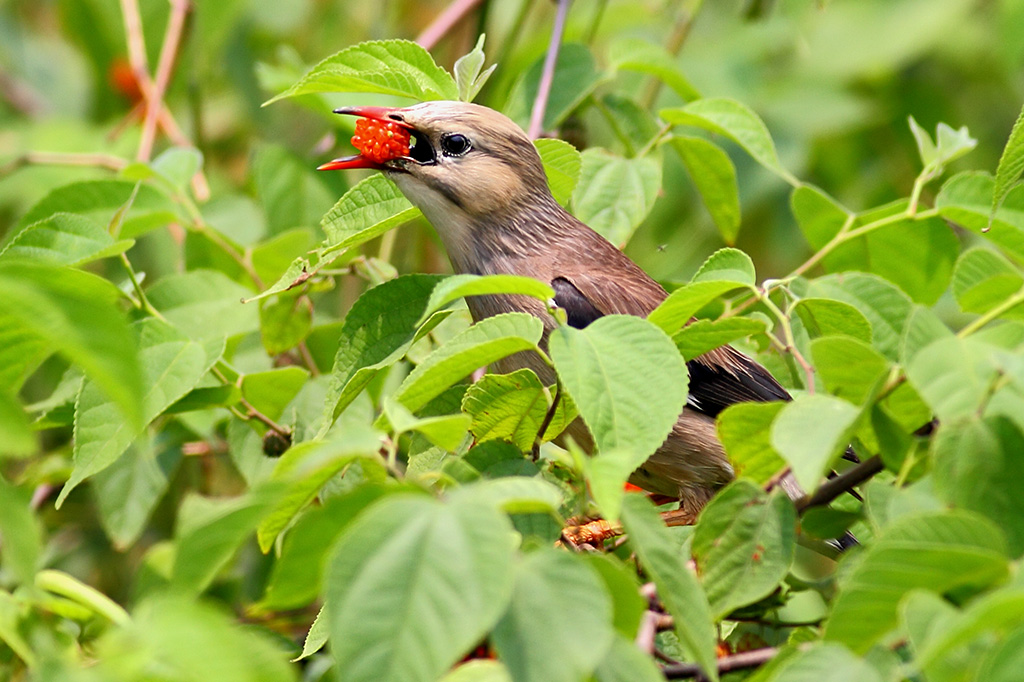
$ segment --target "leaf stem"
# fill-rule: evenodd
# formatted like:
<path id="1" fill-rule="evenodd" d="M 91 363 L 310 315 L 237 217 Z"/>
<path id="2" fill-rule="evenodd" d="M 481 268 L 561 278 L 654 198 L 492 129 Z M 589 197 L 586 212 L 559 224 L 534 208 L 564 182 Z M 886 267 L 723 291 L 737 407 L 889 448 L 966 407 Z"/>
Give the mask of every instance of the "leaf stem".
<path id="1" fill-rule="evenodd" d="M 974 320 L 960 330 L 956 335 L 960 338 L 964 338 L 976 332 L 989 323 L 1011 309 L 1019 305 L 1024 304 L 1024 287 L 1016 293 Z"/>
<path id="2" fill-rule="evenodd" d="M 289 437 L 291 434 L 291 430 L 278 424 L 257 409 L 244 397 L 244 396 L 239 398 L 239 403 L 245 408 L 245 412 L 243 412 L 233 405 L 229 406 L 229 410 L 240 419 L 244 421 L 248 421 L 253 418 L 259 421 L 282 437 Z M 219 365 L 222 365 L 223 361 L 219 361 L 211 370 L 215 377 L 225 385 L 231 386 L 232 385 L 240 387 L 240 382 L 233 382 L 225 375 Z"/>
<path id="3" fill-rule="evenodd" d="M 105 595 L 94 588 L 79 581 L 70 575 L 59 570 L 45 569 L 36 574 L 35 579 L 36 586 L 44 590 L 67 598 L 87 608 L 118 626 L 127 626 L 132 622 L 128 613 L 118 604 Z"/>
<path id="4" fill-rule="evenodd" d="M 805 496 L 795 501 L 796 509 L 801 513 L 813 507 L 824 506 L 828 504 L 837 497 L 872 477 L 884 469 L 884 465 L 880 456 L 875 455 L 825 482 L 815 491 L 813 495 Z"/>

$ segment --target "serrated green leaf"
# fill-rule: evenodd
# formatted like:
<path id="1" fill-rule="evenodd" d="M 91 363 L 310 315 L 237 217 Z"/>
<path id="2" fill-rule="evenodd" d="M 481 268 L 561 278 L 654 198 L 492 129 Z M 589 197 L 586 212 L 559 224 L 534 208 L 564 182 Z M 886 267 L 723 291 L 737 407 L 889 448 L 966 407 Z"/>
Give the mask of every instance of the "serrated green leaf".
<path id="1" fill-rule="evenodd" d="M 704 670 L 706 676 L 713 681 L 718 679 L 715 650 L 716 635 L 708 601 L 696 577 L 680 555 L 661 520 L 648 500 L 640 495 L 627 494 L 623 502 L 622 522 L 644 571 L 656 584 L 659 597 L 674 618 L 675 632 L 688 652 Z"/>
<path id="2" fill-rule="evenodd" d="M 478 443 L 494 439 L 507 440 L 524 452 L 531 449 L 549 409 L 549 399 L 540 381 L 531 369 L 521 369 L 506 375 L 486 375 L 469 387 L 462 404 L 462 410 L 472 417 L 470 429 Z M 563 395 L 542 440 L 550 440 L 560 433 L 576 416 L 575 406 Z"/>
<path id="3" fill-rule="evenodd" d="M 1024 275 L 1007 260 L 996 251 L 983 248 L 973 248 L 964 252 L 957 261 L 953 275 L 952 286 L 953 293 L 964 312 L 983 313 L 1000 304 L 1020 290 L 1024 284 Z M 1003 314 L 1020 314 L 1019 308 L 1012 308 Z"/>
<path id="4" fill-rule="evenodd" d="M 1000 158 L 996 174 L 990 218 L 994 217 L 1011 189 L 1018 183 L 1024 170 L 1024 107 L 1015 122 Z"/>
<path id="5" fill-rule="evenodd" d="M 590 675 L 612 642 L 611 604 L 603 584 L 588 566 L 571 555 L 550 549 L 529 553 L 516 567 L 515 584 L 508 610 L 494 628 L 490 639 L 515 680 L 544 680 L 552 682 L 574 682 Z"/>
<path id="6" fill-rule="evenodd" d="M 681 108 L 661 110 L 658 115 L 668 123 L 676 125 L 687 125 L 702 128 L 725 136 L 738 144 L 759 163 L 789 183 L 795 186 L 801 183 L 782 167 L 768 129 L 756 113 L 740 102 L 726 98 L 703 98 L 690 103 Z"/>
<path id="7" fill-rule="evenodd" d="M 514 538 L 511 526 L 505 517 L 487 506 L 467 502 L 443 504 L 421 496 L 393 495 L 374 504 L 349 525 L 333 550 L 327 574 L 326 614 L 337 675 L 348 681 L 429 680 L 439 677 L 476 644 L 497 622 L 512 596 Z"/>
<path id="8" fill-rule="evenodd" d="M 438 283 L 432 292 L 425 310 L 416 324 L 418 326 L 423 324 L 433 313 L 454 301 L 464 297 L 491 294 L 519 295 L 532 297 L 545 303 L 554 298 L 555 292 L 549 284 L 533 278 L 524 276 L 499 274 L 488 275 L 460 274 L 447 277 Z"/>
<path id="9" fill-rule="evenodd" d="M 757 319 L 735 317 L 718 320 L 698 320 L 684 327 L 671 338 L 684 358 L 693 359 L 713 349 L 752 335 L 765 333 L 765 323 Z"/>
<path id="10" fill-rule="evenodd" d="M 56 188 L 33 206 L 21 219 L 18 224 L 19 228 L 23 228 L 60 213 L 74 213 L 104 224 L 109 223 L 112 217 L 135 193 L 134 200 L 124 218 L 117 236 L 123 239 L 133 238 L 158 227 L 183 219 L 170 199 L 149 185 L 123 180 L 91 180 L 72 183 Z"/>
<path id="11" fill-rule="evenodd" d="M 444 69 L 436 65 L 428 52 L 415 43 L 405 40 L 366 41 L 341 51 L 321 61 L 289 89 L 269 100 L 266 105 L 282 99 L 310 93 L 337 92 L 377 93 L 408 97 L 416 100 L 457 99 L 459 94 L 455 81 Z"/>
<path id="12" fill-rule="evenodd" d="M 989 174 L 978 172 L 963 172 L 952 177 L 943 185 L 935 201 L 935 206 L 941 216 L 985 238 L 1000 248 L 1006 254 L 1019 263 L 1024 263 L 1024 186 L 1018 185 L 1011 188 L 1006 194 L 991 220 L 990 216 L 995 182 Z"/>
<path id="13" fill-rule="evenodd" d="M 293 296 L 281 296 L 275 301 L 264 304 L 259 310 L 260 324 L 260 336 L 264 347 L 269 355 L 277 355 L 285 352 L 301 343 L 308 335 L 312 328 L 313 318 L 312 304 L 306 299 Z"/>
<path id="14" fill-rule="evenodd" d="M 832 461 L 847 447 L 860 413 L 855 406 L 844 400 L 829 395 L 799 395 L 792 402 L 785 404 L 771 427 L 771 442 L 776 451 L 788 462 L 796 479 L 802 488 L 810 494 L 819 486 Z"/>
<path id="15" fill-rule="evenodd" d="M 533 141 L 540 155 L 547 179 L 549 188 L 554 198 L 563 206 L 567 206 L 580 177 L 582 162 L 582 157 L 579 151 L 569 143 L 555 138 L 543 138 Z"/>
<path id="16" fill-rule="evenodd" d="M 497 65 L 493 65 L 481 73 L 485 60 L 483 49 L 486 35 L 481 33 L 473 50 L 457 60 L 454 66 L 454 75 L 461 101 L 468 102 L 472 101 L 493 72 Z"/>
<path id="17" fill-rule="evenodd" d="M 194 270 L 188 272 L 173 274 L 159 280 L 147 290 L 147 296 L 151 304 L 161 312 L 165 319 L 190 338 L 201 340 L 219 337 L 223 338 L 255 331 L 259 328 L 259 311 L 257 307 L 243 304 L 241 300 L 252 292 L 216 270 Z"/>
<path id="18" fill-rule="evenodd" d="M 608 50 L 608 57 L 611 67 L 617 70 L 634 71 L 654 76 L 660 79 L 685 101 L 695 100 L 701 95 L 687 78 L 673 56 L 662 46 L 645 40 L 633 38 L 625 38 L 614 41 Z"/>
<path id="19" fill-rule="evenodd" d="M 807 293 L 809 297 L 833 299 L 852 305 L 860 311 L 872 326 L 872 344 L 875 349 L 894 362 L 899 360 L 901 342 L 908 319 L 914 305 L 904 293 L 887 281 L 879 277 L 863 273 L 845 273 L 840 275 L 831 275 L 819 278 L 812 282 Z"/>
<path id="20" fill-rule="evenodd" d="M 746 287 L 746 283 L 724 280 L 711 280 L 686 284 L 672 291 L 666 299 L 648 315 L 647 319 L 667 333 L 674 334 L 684 325 L 702 308 L 720 296 L 736 289 Z"/>
<path id="21" fill-rule="evenodd" d="M 748 478 L 759 484 L 764 484 L 773 478 L 788 465 L 771 444 L 771 429 L 773 421 L 784 406 L 784 402 L 755 403 L 750 402 L 741 402 L 729 406 L 717 417 L 717 431 L 738 477 Z"/>
<path id="22" fill-rule="evenodd" d="M 82 216 L 69 213 L 56 213 L 50 217 L 29 225 L 11 239 L 0 252 L 0 258 L 20 258 L 51 262 L 56 265 L 79 266 L 92 261 L 120 254 L 134 245 L 134 240 L 115 241 L 103 226 Z"/>
<path id="23" fill-rule="evenodd" d="M 660 329 L 643 319 L 630 316 L 610 315 L 599 319 L 582 330 L 559 326 L 549 337 L 549 351 L 564 387 L 573 399 L 594 438 L 599 452 L 622 450 L 631 453 L 638 467 L 662 444 L 676 422 L 686 400 L 688 379 L 684 361 L 669 338 Z"/>
<path id="24" fill-rule="evenodd" d="M 507 313 L 482 320 L 443 344 L 414 369 L 396 391 L 395 398 L 408 409 L 415 412 L 446 389 L 478 368 L 517 352 L 530 351 L 541 353 L 538 346 L 543 330 L 543 324 L 538 318 L 526 313 Z"/>
<path id="25" fill-rule="evenodd" d="M 737 249 L 727 247 L 718 250 L 706 259 L 692 279 L 692 283 L 719 281 L 735 282 L 752 288 L 756 283 L 756 275 L 753 263 L 747 254 Z"/>
<path id="26" fill-rule="evenodd" d="M 679 154 L 708 211 L 725 242 L 729 244 L 734 243 L 739 231 L 741 219 L 738 188 L 735 169 L 727 154 L 716 145 L 702 138 L 686 136 L 673 136 L 670 143 Z"/>
<path id="27" fill-rule="evenodd" d="M 872 337 L 872 328 L 866 317 L 856 307 L 844 302 L 827 298 L 802 298 L 793 308 L 811 338 L 817 338 L 838 335 L 848 336 L 861 341 L 870 342 Z"/>
<path id="28" fill-rule="evenodd" d="M 816 339 L 811 342 L 811 352 L 814 365 L 829 393 L 857 405 L 864 404 L 875 392 L 888 375 L 890 365 L 888 360 L 864 342 L 850 337 L 834 336 Z"/>
<path id="29" fill-rule="evenodd" d="M 848 222 L 852 227 L 853 214 L 822 190 L 811 185 L 801 184 L 794 189 L 790 196 L 790 206 L 799 227 L 812 248 L 818 250 L 825 246 Z"/>
<path id="30" fill-rule="evenodd" d="M 652 209 L 660 187 L 662 170 L 660 160 L 652 157 L 627 159 L 600 148 L 592 148 L 583 152 L 581 169 L 578 183 L 573 193 L 572 203 L 577 217 L 614 244 L 622 245 L 628 242 L 633 233 Z"/>
<path id="31" fill-rule="evenodd" d="M 796 512 L 791 501 L 779 490 L 770 496 L 753 483 L 741 480 L 731 484 L 717 494 L 702 510 L 693 535 L 692 551 L 715 618 L 722 618 L 737 608 L 757 601 L 769 595 L 788 573 L 795 549 Z"/>
<path id="32" fill-rule="evenodd" d="M 421 215 L 420 210 L 412 206 L 391 180 L 380 174 L 375 174 L 363 180 L 346 192 L 322 219 L 321 227 L 327 236 L 322 256 L 361 244 Z"/>

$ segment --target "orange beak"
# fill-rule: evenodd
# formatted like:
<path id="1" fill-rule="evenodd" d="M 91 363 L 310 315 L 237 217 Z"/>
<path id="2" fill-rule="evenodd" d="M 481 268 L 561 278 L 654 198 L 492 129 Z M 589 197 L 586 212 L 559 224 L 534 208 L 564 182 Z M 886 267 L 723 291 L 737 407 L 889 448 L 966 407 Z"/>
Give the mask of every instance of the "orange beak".
<path id="1" fill-rule="evenodd" d="M 407 125 L 400 117 L 394 118 L 390 115 L 401 111 L 401 108 L 366 106 L 361 106 L 335 108 L 333 113 L 346 115 L 350 115 L 394 123 L 411 130 L 411 126 Z M 384 169 L 385 166 L 359 154 L 335 159 L 319 166 L 317 170 L 372 169 L 379 170 Z"/>

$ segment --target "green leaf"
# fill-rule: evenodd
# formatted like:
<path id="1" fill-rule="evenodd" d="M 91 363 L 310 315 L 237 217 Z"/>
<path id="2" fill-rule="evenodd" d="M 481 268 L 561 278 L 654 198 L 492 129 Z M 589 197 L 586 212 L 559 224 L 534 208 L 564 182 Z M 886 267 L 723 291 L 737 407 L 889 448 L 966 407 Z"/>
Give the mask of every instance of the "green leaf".
<path id="1" fill-rule="evenodd" d="M 1003 150 L 997 169 L 990 217 L 990 221 L 995 215 L 1012 188 L 1017 185 L 1024 170 L 1024 107 L 1013 126 L 1008 140 Z"/>
<path id="2" fill-rule="evenodd" d="M 509 670 L 513 679 L 558 682 L 574 682 L 590 675 L 611 644 L 613 636 L 611 603 L 604 586 L 587 564 L 568 554 L 549 549 L 529 553 L 516 567 L 514 588 L 508 609 L 494 628 L 491 638 L 500 658 Z"/>
<path id="3" fill-rule="evenodd" d="M 588 489 L 603 519 L 614 522 L 620 518 L 622 502 L 625 495 L 625 485 L 631 474 L 638 468 L 638 456 L 628 448 L 614 448 L 600 451 L 596 455 L 583 459 L 584 469 Z"/>
<path id="4" fill-rule="evenodd" d="M 710 350 L 749 336 L 765 333 L 765 323 L 759 320 L 748 318 L 733 317 L 720 320 L 698 320 L 684 327 L 671 338 L 684 358 L 695 358 Z"/>
<path id="5" fill-rule="evenodd" d="M 817 338 L 811 342 L 811 352 L 815 368 L 829 393 L 856 405 L 861 405 L 871 398 L 888 375 L 890 367 L 889 361 L 866 343 L 851 337 L 839 336 Z"/>
<path id="6" fill-rule="evenodd" d="M 100 259 L 117 255 L 127 250 L 134 244 L 134 240 L 115 241 L 104 227 L 82 216 L 69 213 L 56 213 L 50 217 L 29 225 L 11 239 L 0 252 L 0 258 L 19 258 L 50 262 L 56 265 L 78 266 Z"/>
<path id="7" fill-rule="evenodd" d="M 944 123 L 939 123 L 937 127 L 936 142 L 933 142 L 928 133 L 918 125 L 914 117 L 908 117 L 910 127 L 918 146 L 919 153 L 923 163 L 925 176 L 929 178 L 939 176 L 947 164 L 971 151 L 977 144 L 977 140 L 970 137 L 967 127 L 963 126 L 956 131 Z"/>
<path id="8" fill-rule="evenodd" d="M 302 297 L 282 295 L 275 301 L 266 303 L 259 309 L 260 325 L 260 335 L 265 349 L 269 355 L 279 355 L 298 345 L 310 334 L 313 322 L 313 307 L 309 299 Z"/>
<path id="9" fill-rule="evenodd" d="M 43 359 L 53 352 L 58 352 L 83 370 L 90 381 L 116 404 L 115 410 L 133 422 L 140 420 L 140 405 L 144 384 L 135 353 L 134 336 L 117 306 L 119 292 L 106 280 L 78 270 L 17 262 L 0 263 L 0 289 L 5 293 L 0 299 L 0 336 L 5 342 L 0 349 L 5 365 L 0 368 L 0 374 L 9 390 L 16 390 Z"/>
<path id="10" fill-rule="evenodd" d="M 567 206 L 580 177 L 582 162 L 582 157 L 579 151 L 569 143 L 555 138 L 541 138 L 533 142 L 542 160 L 550 191 L 555 198 L 563 207 Z"/>
<path id="11" fill-rule="evenodd" d="M 733 282 L 752 287 L 756 285 L 756 275 L 753 263 L 749 256 L 744 252 L 734 248 L 727 247 L 718 250 L 706 259 L 692 279 L 692 283 L 709 282 Z"/>
<path id="12" fill-rule="evenodd" d="M 326 244 L 329 251 L 336 251 L 364 243 L 386 232 L 394 227 L 418 217 L 421 213 L 408 202 L 391 180 L 380 174 L 375 174 L 363 180 L 346 192 L 322 219 L 321 226 L 327 236 Z"/>
<path id="13" fill-rule="evenodd" d="M 932 447 L 934 462 L 933 476 L 936 493 L 943 499 L 956 507 L 973 510 L 986 516 L 999 525 L 1006 533 L 1011 555 L 1018 558 L 1024 551 L 1024 501 L 1017 493 L 1015 484 L 1024 474 L 1024 436 L 1019 427 L 1006 417 L 999 416 L 980 419 L 975 417 L 966 422 L 961 421 L 941 427 Z"/>
<path id="14" fill-rule="evenodd" d="M 600 553 L 586 553 L 581 555 L 597 573 L 604 583 L 607 591 L 611 597 L 613 606 L 613 625 L 620 635 L 631 639 L 636 636 L 647 608 L 647 601 L 641 594 L 639 578 L 635 570 L 613 555 Z"/>
<path id="15" fill-rule="evenodd" d="M 680 156 L 707 209 L 725 242 L 730 244 L 734 243 L 739 231 L 741 220 L 739 196 L 735 168 L 728 156 L 720 147 L 702 138 L 686 136 L 673 136 L 671 143 Z"/>
<path id="16" fill-rule="evenodd" d="M 420 418 L 415 416 L 403 406 L 392 398 L 384 398 L 384 417 L 388 420 L 395 435 L 414 431 L 423 435 L 429 442 L 447 452 L 453 452 L 465 441 L 471 424 L 471 416 L 463 414 L 450 414 Z M 412 476 L 411 465 L 406 474 Z"/>
<path id="17" fill-rule="evenodd" d="M 790 196 L 790 206 L 799 227 L 812 248 L 818 251 L 835 237 L 844 226 L 848 225 L 852 226 L 853 214 L 825 192 L 811 185 L 802 184 L 794 188 Z"/>
<path id="18" fill-rule="evenodd" d="M 883 682 L 883 679 L 869 661 L 854 655 L 845 647 L 834 644 L 819 644 L 808 650 L 802 650 L 784 661 L 764 682 Z"/>
<path id="19" fill-rule="evenodd" d="M 260 523 L 257 533 L 261 551 L 268 552 L 279 534 L 291 523 L 299 512 L 318 495 L 325 483 L 357 458 L 378 459 L 382 435 L 369 428 L 349 428 L 336 439 L 325 441 L 308 441 L 292 446 L 278 460 L 270 480 L 282 482 L 283 492 Z"/>
<path id="20" fill-rule="evenodd" d="M 685 363 L 668 337 L 659 329 L 644 319 L 623 315 L 609 315 L 599 319 L 582 330 L 564 326 L 553 331 L 549 339 L 549 351 L 564 387 L 573 399 L 594 438 L 599 452 L 621 450 L 629 452 L 635 459 L 635 467 L 640 465 L 663 443 L 678 419 L 686 400 L 688 379 Z"/>
<path id="21" fill-rule="evenodd" d="M 298 366 L 286 366 L 270 370 L 246 374 L 241 378 L 240 387 L 243 397 L 254 407 L 267 417 L 277 419 L 282 415 L 285 408 L 298 394 L 310 377 L 308 370 Z M 262 434 L 265 430 L 264 424 L 252 424 Z"/>
<path id="22" fill-rule="evenodd" d="M 675 334 L 701 309 L 720 296 L 733 290 L 747 286 L 745 283 L 723 280 L 707 281 L 688 283 L 672 291 L 666 299 L 647 316 L 648 320 L 669 334 Z"/>
<path id="23" fill-rule="evenodd" d="M 454 66 L 454 74 L 459 94 L 459 100 L 466 102 L 471 102 L 481 89 L 497 66 L 497 63 L 481 73 L 485 60 L 483 49 L 486 34 L 481 34 L 473 50 L 457 60 Z"/>
<path id="24" fill-rule="evenodd" d="M 281 278 L 295 259 L 302 257 L 310 251 L 315 245 L 316 240 L 313 229 L 309 227 L 300 227 L 282 232 L 252 247 L 251 254 L 251 259 L 253 267 L 262 281 L 276 281 Z"/>
<path id="25" fill-rule="evenodd" d="M 230 279 L 222 273 L 214 270 L 194 270 L 188 272 L 173 274 L 159 280 L 147 290 L 147 296 L 151 304 L 161 312 L 165 319 L 189 337 L 198 340 L 227 337 L 256 331 L 259 327 L 259 311 L 256 306 L 242 304 L 241 300 L 252 292 Z"/>
<path id="26" fill-rule="evenodd" d="M 800 486 L 809 494 L 816 490 L 832 462 L 848 445 L 860 414 L 859 410 L 847 401 L 830 396 L 805 394 L 784 405 L 771 427 L 771 442 L 776 451 L 788 462 Z"/>
<path id="27" fill-rule="evenodd" d="M 999 374 L 999 369 L 994 360 L 994 347 L 974 338 L 947 337 L 932 343 L 916 354 L 906 368 L 908 380 L 941 421 L 951 421 L 974 414 L 983 404 L 992 390 Z"/>
<path id="28" fill-rule="evenodd" d="M 269 100 L 266 104 L 308 93 L 339 92 L 379 93 L 406 97 L 417 100 L 458 99 L 459 91 L 454 79 L 442 68 L 436 65 L 428 52 L 415 43 L 405 40 L 366 41 L 341 51 L 321 61 L 289 89 Z"/>
<path id="29" fill-rule="evenodd" d="M 785 494 L 777 490 L 770 496 L 753 483 L 741 480 L 731 484 L 717 494 L 702 510 L 693 535 L 692 552 L 713 613 L 718 620 L 738 608 L 753 603 L 771 594 L 786 575 L 793 560 L 795 548 L 796 514 L 793 504 Z"/>
<path id="30" fill-rule="evenodd" d="M 442 277 L 434 275 L 406 275 L 374 287 L 363 294 L 348 312 L 340 336 L 325 407 L 325 430 L 379 372 L 400 359 L 412 344 L 416 334 L 416 323 L 425 309 L 434 288 Z"/>
<path id="31" fill-rule="evenodd" d="M 600 71 L 588 47 L 578 43 L 565 43 L 558 52 L 548 102 L 542 124 L 542 130 L 552 130 L 562 123 L 608 76 Z M 537 97 L 545 56 L 541 55 L 529 68 L 513 88 L 505 107 L 508 116 L 525 128 L 530 118 L 533 104 Z"/>
<path id="32" fill-rule="evenodd" d="M 38 448 L 37 439 L 25 410 L 15 396 L 4 390 L 0 390 L 0 456 L 27 457 L 36 453 Z"/>
<path id="33" fill-rule="evenodd" d="M 743 402 L 730 405 L 717 417 L 717 432 L 738 476 L 748 478 L 759 484 L 763 485 L 773 478 L 788 465 L 772 445 L 771 436 L 773 422 L 786 403 L 778 401 L 766 403 Z"/>
<path id="34" fill-rule="evenodd" d="M 425 310 L 415 325 L 420 326 L 435 312 L 452 302 L 464 297 L 491 294 L 519 295 L 532 297 L 545 303 L 554 298 L 555 292 L 549 284 L 527 276 L 500 274 L 486 275 L 460 274 L 447 277 L 438 283 L 432 292 Z"/>
<path id="35" fill-rule="evenodd" d="M 983 518 L 964 511 L 942 511 L 904 516 L 893 523 L 839 580 L 839 592 L 825 628 L 824 640 L 844 643 L 856 653 L 864 653 L 897 624 L 897 608 L 901 597 L 913 589 L 922 588 L 941 594 L 954 589 L 978 590 L 1004 579 L 1008 571 L 1004 540 L 998 528 Z"/>
<path id="36" fill-rule="evenodd" d="M 440 346 L 413 370 L 398 388 L 395 398 L 409 410 L 415 412 L 446 389 L 478 368 L 517 352 L 528 351 L 541 352 L 538 347 L 543 330 L 543 324 L 540 319 L 526 313 L 508 313 L 487 318 L 477 323 Z"/>
<path id="37" fill-rule="evenodd" d="M 176 588 L 195 595 L 205 591 L 219 572 L 228 562 L 244 541 L 250 538 L 258 523 L 268 512 L 277 497 L 277 490 L 266 487 L 235 498 L 204 498 L 194 494 L 184 500 L 181 506 L 175 534 L 175 551 L 171 583 Z"/>
<path id="38" fill-rule="evenodd" d="M 940 216 L 984 237 L 997 246 L 1006 254 L 1019 263 L 1024 262 L 1024 186 L 1018 185 L 1007 192 L 994 216 L 990 219 L 991 207 L 994 194 L 994 180 L 989 174 L 978 172 L 964 172 L 951 177 L 942 187 L 934 202 Z"/>
<path id="39" fill-rule="evenodd" d="M 833 299 L 849 304 L 858 309 L 870 323 L 872 332 L 872 346 L 894 363 L 899 360 L 901 341 L 913 304 L 907 296 L 892 284 L 877 276 L 861 273 L 844 273 L 840 275 L 830 275 L 813 280 L 808 290 L 808 297 Z"/>
<path id="40" fill-rule="evenodd" d="M 681 108 L 661 110 L 658 115 L 666 122 L 675 125 L 686 125 L 700 128 L 725 136 L 738 144 L 759 163 L 795 187 L 801 183 L 782 167 L 768 129 L 756 113 L 740 102 L 726 98 L 703 98 L 690 103 Z"/>
<path id="41" fill-rule="evenodd" d="M 564 502 L 562 490 L 552 483 L 539 478 L 513 474 L 491 479 L 481 479 L 462 486 L 452 493 L 452 499 L 464 499 L 474 503 L 483 504 L 508 514 L 522 514 L 539 513 L 549 515 L 556 514 Z M 520 457 L 518 461 L 529 461 Z"/>
<path id="42" fill-rule="evenodd" d="M 634 71 L 647 74 L 659 78 L 685 101 L 698 99 L 700 94 L 687 78 L 676 62 L 676 58 L 660 45 L 645 40 L 634 38 L 622 38 L 612 43 L 608 50 L 608 59 L 612 68 L 621 71 Z"/>
<path id="43" fill-rule="evenodd" d="M 204 159 L 202 152 L 193 147 L 175 146 L 164 151 L 149 164 L 152 170 L 156 173 L 174 189 L 180 192 L 185 190 L 195 174 L 202 168 Z"/>
<path id="44" fill-rule="evenodd" d="M 625 244 L 652 209 L 660 187 L 662 170 L 660 160 L 649 156 L 640 158 L 627 159 L 600 148 L 592 148 L 583 152 L 579 181 L 573 193 L 574 214 L 581 220 L 614 244 L 619 245 Z"/>
<path id="45" fill-rule="evenodd" d="M 637 647 L 634 642 L 618 634 L 613 640 L 610 648 L 595 670 L 593 679 L 597 682 L 660 682 L 665 679 L 660 670 L 651 657 Z"/>
<path id="46" fill-rule="evenodd" d="M 524 452 L 531 449 L 549 409 L 549 399 L 542 384 L 531 369 L 521 369 L 506 375 L 486 375 L 469 387 L 463 400 L 462 410 L 473 418 L 470 430 L 478 443 L 494 439 L 507 440 Z M 562 431 L 577 416 L 574 407 L 563 395 L 553 418 L 544 435 L 543 440 L 550 440 Z"/>
<path id="47" fill-rule="evenodd" d="M 440 679 L 440 682 L 513 682 L 506 667 L 499 661 L 484 659 L 472 659 L 453 668 L 450 672 Z"/>
<path id="48" fill-rule="evenodd" d="M 811 338 L 815 338 L 838 335 L 844 335 L 861 341 L 870 342 L 872 337 L 872 326 L 865 316 L 855 307 L 842 301 L 825 298 L 802 298 L 793 308 Z"/>
<path id="49" fill-rule="evenodd" d="M 1013 682 L 1024 665 L 1024 627 L 1017 629 L 1012 633 L 990 649 L 981 662 L 977 679 L 989 682 Z"/>
<path id="50" fill-rule="evenodd" d="M 257 193 L 266 216 L 266 224 L 269 235 L 276 235 L 294 227 L 315 225 L 334 202 L 335 196 L 310 165 L 308 158 L 296 155 L 282 145 L 267 144 L 258 148 L 254 156 L 252 171 Z"/>
<path id="51" fill-rule="evenodd" d="M 139 339 L 128 346 L 137 349 L 145 390 L 138 407 L 142 422 L 135 426 L 122 416 L 114 403 L 104 396 L 94 381 L 86 381 L 77 399 L 75 419 L 73 469 L 57 500 L 58 508 L 78 484 L 114 463 L 142 431 L 145 426 L 197 385 L 223 352 L 223 341 L 204 345 L 187 339 L 171 326 L 154 318 L 146 318 L 134 325 Z"/>
<path id="52" fill-rule="evenodd" d="M 1024 285 L 1024 275 L 1007 260 L 997 252 L 986 248 L 972 248 L 964 252 L 958 260 L 953 275 L 952 290 L 963 312 L 984 313 L 1018 292 Z M 1013 308 L 1006 313 L 1020 313 L 1019 308 Z"/>
<path id="53" fill-rule="evenodd" d="M 465 654 L 496 624 L 512 596 L 514 535 L 508 519 L 486 505 L 455 501 L 446 505 L 421 496 L 392 495 L 373 505 L 348 526 L 331 555 L 327 576 L 326 613 L 337 676 L 348 681 L 435 680 Z"/>
<path id="54" fill-rule="evenodd" d="M 635 551 L 644 571 L 656 584 L 659 596 L 674 620 L 675 632 L 688 652 L 703 669 L 706 676 L 713 680 L 718 680 L 715 651 L 716 635 L 708 601 L 694 573 L 686 564 L 650 502 L 641 495 L 627 494 L 623 502 L 622 522 L 629 537 L 631 547 Z"/>
<path id="55" fill-rule="evenodd" d="M 10 573 L 21 585 L 32 585 L 39 563 L 42 551 L 43 535 L 41 525 L 30 505 L 31 495 L 29 491 L 13 486 L 0 477 L 0 539 L 3 543 L 2 564 L 6 572 Z"/>

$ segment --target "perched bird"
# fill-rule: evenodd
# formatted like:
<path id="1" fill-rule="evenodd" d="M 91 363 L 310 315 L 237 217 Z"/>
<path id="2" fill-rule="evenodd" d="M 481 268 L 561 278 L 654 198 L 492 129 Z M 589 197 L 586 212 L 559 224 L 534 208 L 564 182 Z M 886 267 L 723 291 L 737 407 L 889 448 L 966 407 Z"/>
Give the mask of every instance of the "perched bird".
<path id="1" fill-rule="evenodd" d="M 376 168 L 383 171 L 436 228 L 457 273 L 525 275 L 550 284 L 556 293 L 554 303 L 565 311 L 569 325 L 580 328 L 609 313 L 646 316 L 667 297 L 666 291 L 614 245 L 566 211 L 551 195 L 540 156 L 529 138 L 513 121 L 492 109 L 469 103 L 436 100 L 406 108 L 346 107 L 335 111 L 382 122 L 387 129 L 407 131 L 412 141 L 406 154 L 394 159 L 366 153 L 329 162 L 320 169 Z M 736 402 L 786 400 L 791 397 L 764 367 L 728 345 L 688 361 L 690 380 L 687 404 L 664 444 L 629 479 L 644 490 L 681 499 L 680 509 L 692 521 L 715 490 L 733 479 L 733 469 L 716 434 L 715 417 L 726 407 Z M 556 324 L 541 301 L 521 295 L 487 295 L 466 298 L 474 321 L 511 311 L 530 312 L 545 323 L 544 343 Z M 532 353 L 518 353 L 495 364 L 502 373 L 529 366 L 546 383 L 555 381 L 551 369 Z M 579 418 L 568 430 L 577 443 L 592 447 L 592 439 Z"/>

